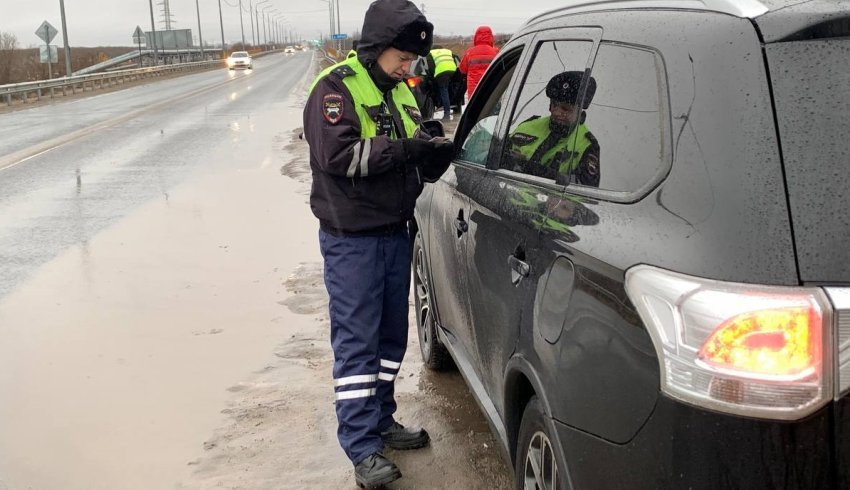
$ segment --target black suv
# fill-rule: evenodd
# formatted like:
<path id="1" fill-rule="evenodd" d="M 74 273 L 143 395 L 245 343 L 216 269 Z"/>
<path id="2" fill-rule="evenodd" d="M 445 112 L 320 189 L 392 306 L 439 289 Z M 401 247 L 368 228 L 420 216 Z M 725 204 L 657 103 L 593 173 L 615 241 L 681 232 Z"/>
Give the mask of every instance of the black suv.
<path id="1" fill-rule="evenodd" d="M 423 358 L 431 369 L 456 364 L 481 405 L 516 472 L 517 488 L 850 488 L 850 152 L 850 1 L 750 0 L 655 1 L 573 1 L 570 6 L 532 18 L 501 51 L 471 99 L 454 136 L 460 152 L 446 174 L 420 197 L 413 226 L 415 303 Z"/>

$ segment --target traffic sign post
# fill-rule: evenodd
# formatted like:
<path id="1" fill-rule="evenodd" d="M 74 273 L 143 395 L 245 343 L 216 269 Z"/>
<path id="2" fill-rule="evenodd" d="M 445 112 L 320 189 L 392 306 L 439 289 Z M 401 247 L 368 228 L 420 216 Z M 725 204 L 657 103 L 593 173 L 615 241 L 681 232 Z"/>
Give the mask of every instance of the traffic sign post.
<path id="1" fill-rule="evenodd" d="M 58 62 L 58 55 L 55 46 L 50 46 L 50 43 L 59 32 L 46 20 L 36 29 L 35 34 L 45 42 L 46 46 L 40 46 L 40 57 L 41 63 L 48 63 L 48 78 L 52 80 L 52 63 Z M 53 90 L 51 87 L 51 96 L 53 96 Z"/>
<path id="2" fill-rule="evenodd" d="M 46 43 L 44 44 L 50 44 L 50 43 L 58 33 L 55 27 L 50 24 L 46 19 L 37 29 L 34 33 Z"/>
<path id="3" fill-rule="evenodd" d="M 146 37 L 140 26 L 137 26 L 133 34 L 133 42 L 137 43 L 139 52 L 139 67 L 142 67 L 142 58 L 141 45 L 146 43 Z"/>

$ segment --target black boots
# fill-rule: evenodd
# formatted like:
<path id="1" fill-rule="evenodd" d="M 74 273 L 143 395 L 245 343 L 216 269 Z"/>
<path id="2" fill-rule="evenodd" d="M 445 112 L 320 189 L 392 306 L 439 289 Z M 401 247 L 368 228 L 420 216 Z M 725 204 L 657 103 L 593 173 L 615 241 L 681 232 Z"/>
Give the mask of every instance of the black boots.
<path id="1" fill-rule="evenodd" d="M 389 483 L 398 479 L 402 476 L 400 471 L 396 465 L 386 458 L 379 451 L 368 456 L 356 465 L 354 470 L 355 474 L 356 483 L 360 488 L 371 489 L 379 488 Z"/>
<path id="2" fill-rule="evenodd" d="M 428 444 L 430 439 L 428 433 L 423 429 L 412 429 L 406 428 L 397 422 L 395 422 L 385 431 L 380 434 L 385 446 L 393 449 L 400 450 L 416 449 L 424 447 Z"/>
<path id="3" fill-rule="evenodd" d="M 379 452 L 375 452 L 357 464 L 354 469 L 356 482 L 359 488 L 375 489 L 401 478 L 401 473 L 397 466 Z M 430 439 L 428 433 L 423 429 L 408 429 L 395 421 L 386 431 L 380 433 L 385 446 L 396 450 L 417 449 L 427 446 Z"/>

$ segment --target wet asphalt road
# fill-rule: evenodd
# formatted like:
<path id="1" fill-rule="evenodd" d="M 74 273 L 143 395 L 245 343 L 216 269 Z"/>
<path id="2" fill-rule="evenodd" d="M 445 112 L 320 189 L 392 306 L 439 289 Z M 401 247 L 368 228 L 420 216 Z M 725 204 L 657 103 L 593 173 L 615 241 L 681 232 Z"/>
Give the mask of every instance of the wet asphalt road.
<path id="1" fill-rule="evenodd" d="M 256 59 L 254 71 L 215 70 L 0 114 L 0 435 L 0 489 L 354 488 L 350 465 L 336 443 L 326 297 L 322 283 L 315 222 L 307 205 L 310 179 L 306 145 L 297 138 L 306 85 L 316 68 L 308 52 L 291 56 L 277 55 Z M 399 421 L 428 427 L 434 441 L 427 450 L 392 455 L 406 476 L 391 488 L 507 488 L 510 476 L 484 420 L 457 372 L 430 373 L 420 365 L 415 329 L 410 330 L 411 344 L 398 381 Z"/>
<path id="2" fill-rule="evenodd" d="M 253 130 L 251 116 L 264 106 L 284 100 L 310 65 L 310 55 L 259 57 L 254 71 L 215 70 L 133 87 L 125 90 L 0 115 L 0 298 L 5 296 L 34 270 L 69 246 L 84 242 L 140 205 L 158 196 L 167 196 L 169 189 L 195 173 L 237 158 L 245 146 L 264 144 L 268 135 Z"/>

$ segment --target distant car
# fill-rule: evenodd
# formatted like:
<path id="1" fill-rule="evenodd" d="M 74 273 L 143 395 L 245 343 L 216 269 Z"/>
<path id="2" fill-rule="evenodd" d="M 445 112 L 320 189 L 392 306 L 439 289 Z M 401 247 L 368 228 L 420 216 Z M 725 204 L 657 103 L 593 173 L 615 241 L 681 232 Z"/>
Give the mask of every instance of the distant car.
<path id="1" fill-rule="evenodd" d="M 436 83 L 429 75 L 425 57 L 420 57 L 411 64 L 411 74 L 405 80 L 416 100 L 423 118 L 431 119 L 436 108 L 442 109 L 442 104 Z M 449 94 L 452 111 L 459 114 L 465 101 L 466 77 L 457 70 L 449 83 Z M 455 60 L 458 65 L 459 59 L 455 54 Z"/>
<path id="2" fill-rule="evenodd" d="M 286 54 L 293 54 L 295 53 L 295 49 L 291 46 L 286 46 L 284 52 Z"/>
<path id="3" fill-rule="evenodd" d="M 233 70 L 237 68 L 241 68 L 252 69 L 253 65 L 252 59 L 248 52 L 242 51 L 233 52 L 227 60 L 227 65 L 229 70 Z"/>

